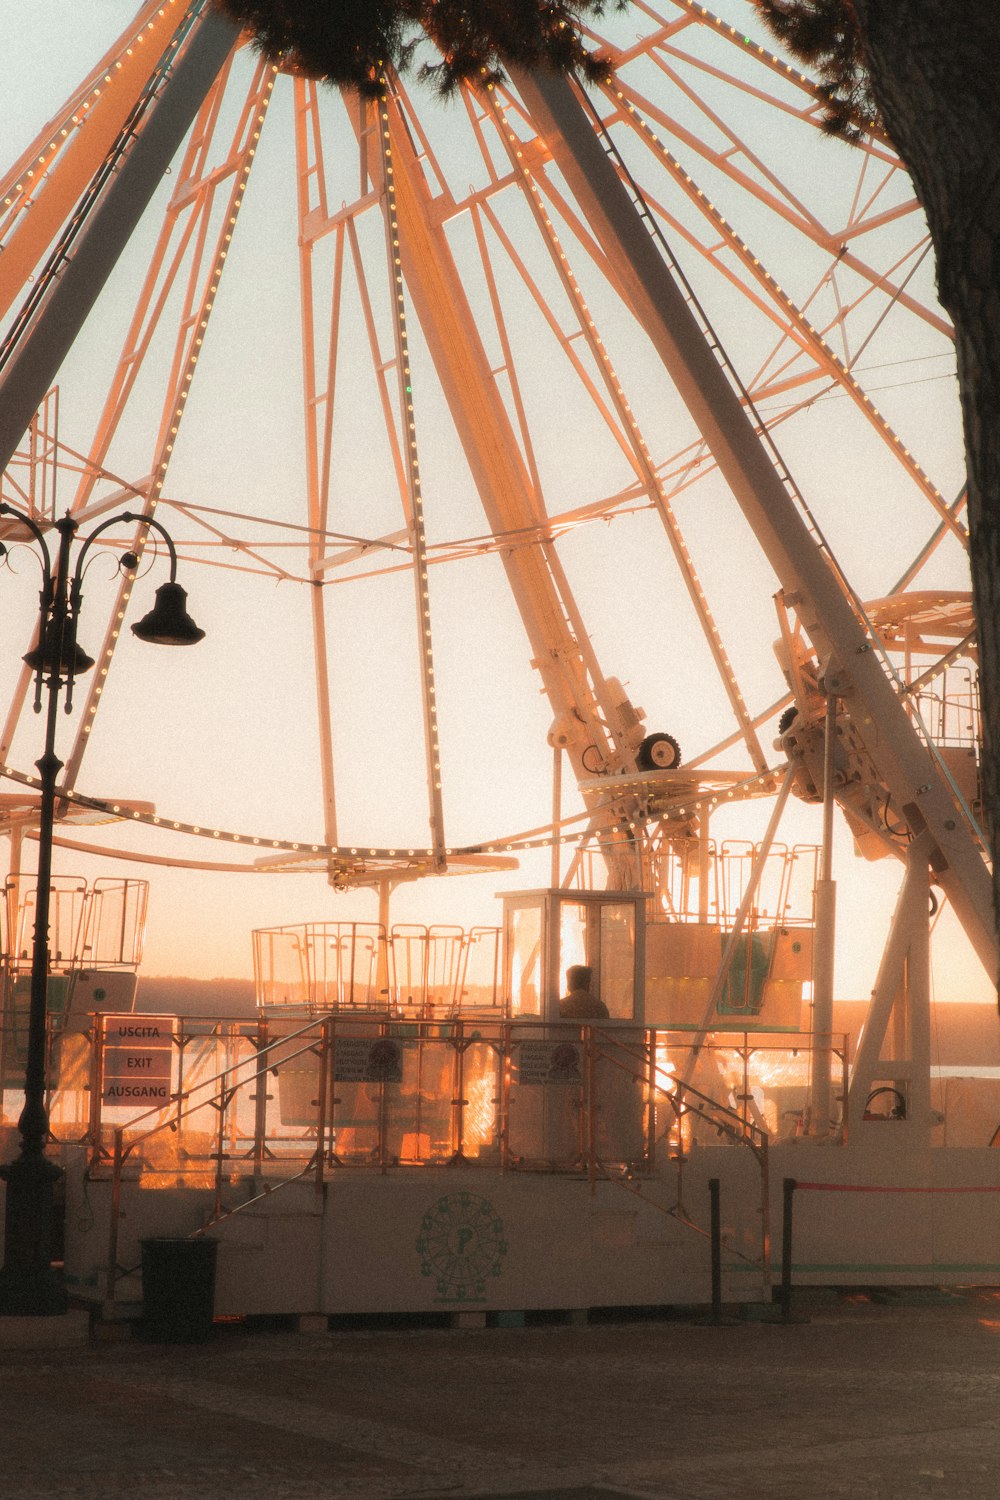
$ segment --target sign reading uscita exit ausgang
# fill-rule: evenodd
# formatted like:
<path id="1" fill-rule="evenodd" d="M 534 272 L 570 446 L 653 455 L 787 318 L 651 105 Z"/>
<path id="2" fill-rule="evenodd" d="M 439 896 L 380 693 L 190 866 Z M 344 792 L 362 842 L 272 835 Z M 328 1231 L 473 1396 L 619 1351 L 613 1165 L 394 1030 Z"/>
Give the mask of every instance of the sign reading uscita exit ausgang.
<path id="1" fill-rule="evenodd" d="M 102 1098 L 105 1104 L 149 1107 L 168 1102 L 170 1093 L 174 1017 L 124 1015 L 103 1017 L 103 1075 Z"/>

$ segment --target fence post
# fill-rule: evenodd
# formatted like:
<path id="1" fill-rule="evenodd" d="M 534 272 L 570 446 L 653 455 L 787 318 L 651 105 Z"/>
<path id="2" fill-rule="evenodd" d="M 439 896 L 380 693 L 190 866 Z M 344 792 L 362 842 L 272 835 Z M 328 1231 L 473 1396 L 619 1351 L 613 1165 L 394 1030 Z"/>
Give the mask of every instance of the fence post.
<path id="1" fill-rule="evenodd" d="M 656 1030 L 647 1029 L 645 1033 L 647 1052 L 647 1082 L 648 1104 L 646 1120 L 646 1166 L 649 1171 L 653 1171 L 655 1167 L 656 1139 L 656 1103 L 658 1080 L 657 1061 Z"/>
<path id="2" fill-rule="evenodd" d="M 711 1286 L 712 1317 L 714 1321 L 721 1319 L 722 1309 L 721 1268 L 721 1222 L 720 1199 L 720 1178 L 711 1178 L 708 1183 L 710 1195 Z"/>
<path id="3" fill-rule="evenodd" d="M 710 1221 L 709 1236 L 711 1256 L 711 1312 L 694 1320 L 698 1326 L 719 1328 L 739 1326 L 741 1319 L 723 1314 L 722 1299 L 722 1241 L 721 1218 L 721 1182 L 719 1178 L 710 1178 L 708 1184 L 710 1199 Z"/>
<path id="4" fill-rule="evenodd" d="M 109 1307 L 114 1302 L 118 1265 L 119 1222 L 121 1198 L 121 1179 L 124 1157 L 123 1143 L 124 1127 L 120 1126 L 114 1130 L 113 1166 L 109 1226 L 108 1259 L 105 1292 L 105 1298 Z"/>
<path id="5" fill-rule="evenodd" d="M 785 1177 L 783 1181 L 782 1263 L 781 1299 L 783 1320 L 788 1322 L 791 1318 L 793 1200 L 797 1184 L 795 1178 Z"/>
<path id="6" fill-rule="evenodd" d="M 594 1028 L 586 1023 L 582 1029 L 585 1052 L 586 1068 L 586 1149 L 590 1190 L 592 1194 L 596 1192 L 597 1168 L 597 1082 Z"/>
<path id="7" fill-rule="evenodd" d="M 317 1126 L 315 1160 L 315 1188 L 317 1193 L 322 1193 L 324 1185 L 327 1144 L 328 1097 L 332 1090 L 330 1086 L 330 1021 L 328 1017 L 320 1023 L 319 1077 L 316 1106 L 317 1110 Z"/>
<path id="8" fill-rule="evenodd" d="M 451 1040 L 453 1051 L 452 1084 L 453 1090 L 451 1120 L 452 1145 L 451 1158 L 452 1162 L 461 1162 L 465 1160 L 464 1147 L 464 1135 L 465 1113 L 468 1101 L 465 1097 L 465 1053 L 466 1045 L 463 1022 L 460 1017 L 454 1024 Z"/>
<path id="9" fill-rule="evenodd" d="M 252 1097 L 254 1104 L 254 1153 L 253 1158 L 255 1180 L 261 1177 L 263 1170 L 263 1163 L 266 1152 L 268 1083 L 270 1058 L 261 1067 L 261 1055 L 266 1054 L 270 1043 L 269 1025 L 266 1018 L 259 1018 L 257 1024 L 257 1030 L 253 1042 L 255 1053 L 255 1093 Z"/>
<path id="10" fill-rule="evenodd" d="M 103 1142 L 102 1118 L 103 1090 L 103 1051 L 105 1020 L 102 1014 L 94 1014 L 90 1029 L 91 1049 L 89 1072 L 90 1090 L 88 1125 L 88 1170 L 94 1170 L 101 1161 Z"/>

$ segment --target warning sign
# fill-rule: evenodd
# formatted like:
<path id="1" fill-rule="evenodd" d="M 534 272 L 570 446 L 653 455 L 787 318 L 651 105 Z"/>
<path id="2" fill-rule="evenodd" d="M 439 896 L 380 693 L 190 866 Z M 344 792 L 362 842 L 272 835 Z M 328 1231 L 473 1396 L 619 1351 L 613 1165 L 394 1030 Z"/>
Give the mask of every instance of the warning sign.
<path id="1" fill-rule="evenodd" d="M 403 1057 L 401 1043 L 390 1038 L 343 1037 L 337 1039 L 334 1054 L 334 1074 L 336 1081 L 348 1083 L 372 1082 L 392 1084 L 402 1083 L 403 1074 Z"/>
<path id="2" fill-rule="evenodd" d="M 102 1099 L 105 1104 L 133 1106 L 141 1109 L 167 1103 L 170 1097 L 174 1018 L 130 1015 L 118 1017 L 105 1015 L 103 1031 L 103 1078 Z"/>
<path id="3" fill-rule="evenodd" d="M 515 1045 L 516 1080 L 523 1085 L 545 1085 L 549 1084 L 578 1085 L 582 1083 L 583 1052 L 581 1044 L 565 1042 L 555 1044 L 543 1041 L 523 1041 Z"/>

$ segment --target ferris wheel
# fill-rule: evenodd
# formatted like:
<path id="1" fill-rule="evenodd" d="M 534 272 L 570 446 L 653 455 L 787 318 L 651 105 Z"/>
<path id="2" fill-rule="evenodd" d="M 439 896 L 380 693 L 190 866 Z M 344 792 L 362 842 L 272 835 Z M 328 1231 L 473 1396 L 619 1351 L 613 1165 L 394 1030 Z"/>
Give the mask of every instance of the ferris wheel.
<path id="1" fill-rule="evenodd" d="M 213 707 L 191 781 L 156 787 L 155 750 L 121 759 L 130 724 L 128 610 L 136 570 L 116 567 L 124 549 L 154 567 L 149 527 L 109 529 L 99 668 L 80 697 L 63 779 L 66 807 L 127 818 L 146 858 L 211 867 L 322 870 L 340 887 L 507 866 L 524 849 L 569 846 L 554 880 L 571 878 L 585 849 L 600 851 L 616 884 L 641 886 L 654 861 L 725 805 L 789 793 L 821 800 L 822 726 L 832 697 L 845 713 L 839 801 L 866 853 L 897 853 L 919 828 L 947 849 L 948 892 L 981 953 L 992 947 L 972 789 L 928 748 L 920 700 L 974 736 L 972 693 L 945 690 L 946 673 L 975 666 L 950 328 L 935 299 L 928 233 L 908 180 L 885 139 L 845 147 L 823 135 L 821 91 L 750 28 L 749 6 L 639 1 L 585 37 L 610 63 L 603 85 L 527 76 L 443 102 L 396 76 L 374 102 L 339 93 L 261 60 L 206 3 L 147 3 L 0 181 L 0 413 L 5 500 L 46 527 L 67 507 L 84 529 L 123 509 L 169 525 L 187 584 L 242 627 L 199 683 Z M 28 782 L 29 671 L 10 676 L 0 755 L 6 774 Z M 535 816 L 524 817 L 520 792 L 549 781 Z M 581 793 L 571 809 L 560 779 L 565 763 Z"/>

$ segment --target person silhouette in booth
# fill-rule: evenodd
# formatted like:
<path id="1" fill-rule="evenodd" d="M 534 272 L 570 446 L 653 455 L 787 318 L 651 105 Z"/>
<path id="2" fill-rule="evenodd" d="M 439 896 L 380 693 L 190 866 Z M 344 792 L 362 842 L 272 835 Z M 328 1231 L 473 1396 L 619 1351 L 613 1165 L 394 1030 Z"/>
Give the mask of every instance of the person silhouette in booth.
<path id="1" fill-rule="evenodd" d="M 594 1020 L 609 1019 L 609 1012 L 606 1006 L 591 990 L 592 969 L 588 966 L 576 965 L 567 968 L 566 979 L 568 993 L 559 1000 L 559 1013 L 561 1018 L 577 1020 Z"/>

